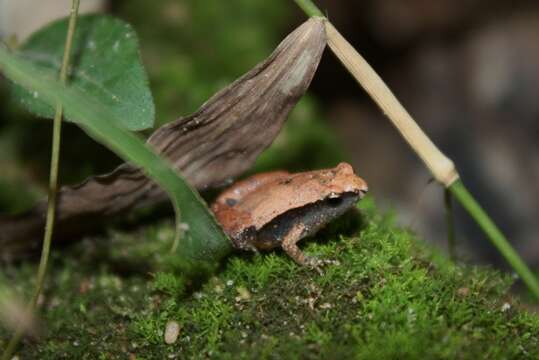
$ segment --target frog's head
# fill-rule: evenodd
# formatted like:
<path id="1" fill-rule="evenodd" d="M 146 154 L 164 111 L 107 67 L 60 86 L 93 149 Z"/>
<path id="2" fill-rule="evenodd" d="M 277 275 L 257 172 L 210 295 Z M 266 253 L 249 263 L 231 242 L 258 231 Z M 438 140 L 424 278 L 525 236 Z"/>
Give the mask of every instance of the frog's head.
<path id="1" fill-rule="evenodd" d="M 347 193 L 352 193 L 358 195 L 361 199 L 368 191 L 368 185 L 364 180 L 355 174 L 351 165 L 347 163 L 343 162 L 336 167 L 330 170 L 331 174 L 328 178 L 328 182 L 327 185 L 331 191 L 328 198 L 339 197 Z"/>

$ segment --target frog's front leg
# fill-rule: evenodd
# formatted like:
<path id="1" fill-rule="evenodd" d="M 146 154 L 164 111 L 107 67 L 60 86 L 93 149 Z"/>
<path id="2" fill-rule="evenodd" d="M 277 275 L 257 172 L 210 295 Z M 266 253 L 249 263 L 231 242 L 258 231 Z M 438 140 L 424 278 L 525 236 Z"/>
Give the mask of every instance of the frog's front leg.
<path id="1" fill-rule="evenodd" d="M 301 251 L 297 245 L 298 241 L 302 239 L 304 232 L 306 229 L 305 225 L 301 224 L 295 224 L 289 232 L 285 236 L 282 241 L 281 247 L 295 262 L 301 265 L 310 267 L 318 269 L 319 265 L 322 264 L 320 260 L 313 257 L 308 257 Z"/>
<path id="2" fill-rule="evenodd" d="M 254 244 L 254 239 L 256 236 L 256 232 L 254 228 L 248 228 L 240 235 L 231 237 L 233 245 L 236 249 L 258 253 L 258 249 Z"/>

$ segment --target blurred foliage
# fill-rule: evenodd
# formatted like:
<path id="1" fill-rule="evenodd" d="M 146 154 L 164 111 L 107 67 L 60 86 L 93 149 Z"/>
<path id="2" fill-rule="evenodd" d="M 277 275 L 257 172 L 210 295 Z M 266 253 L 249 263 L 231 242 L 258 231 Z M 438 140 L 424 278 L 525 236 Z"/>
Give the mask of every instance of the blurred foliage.
<path id="1" fill-rule="evenodd" d="M 213 260 L 229 253 L 231 249 L 230 243 L 197 191 L 193 189 L 181 175 L 168 165 L 165 160 L 145 146 L 144 141 L 124 127 L 116 113 L 103 103 L 100 97 L 96 96 L 93 91 L 80 86 L 66 86 L 56 79 L 56 72 L 47 70 L 1 47 L 0 48 L 0 69 L 6 77 L 25 88 L 40 94 L 40 98 L 48 105 L 62 104 L 64 114 L 75 121 L 87 134 L 119 155 L 127 162 L 139 167 L 154 181 L 161 186 L 173 203 L 177 216 L 181 213 L 181 220 L 186 222 L 190 227 L 183 237 L 183 243 L 178 253 L 196 259 Z M 79 222 L 85 221 L 85 216 L 76 210 Z M 122 75 L 111 72 L 108 76 Z M 123 61 L 129 63 L 129 58 Z M 62 213 L 66 218 L 68 213 Z M 62 221 L 58 226 L 64 226 Z M 87 210 L 82 208 L 83 214 Z M 131 188 L 128 182 L 127 189 Z M 83 198 L 89 200 L 89 196 Z"/>
<path id="2" fill-rule="evenodd" d="M 247 0 L 232 0 L 228 1 L 212 0 L 203 1 L 195 0 L 165 0 L 158 3 L 141 0 L 114 1 L 113 12 L 133 24 L 139 35 L 144 61 L 148 69 L 158 111 L 158 124 L 162 124 L 183 115 L 193 112 L 206 100 L 216 92 L 241 75 L 269 54 L 281 39 L 284 27 L 287 23 L 290 6 L 286 0 L 278 0 L 270 2 L 262 2 Z"/>
<path id="3" fill-rule="evenodd" d="M 300 24 L 291 24 L 294 4 L 285 0 L 276 0 L 270 3 L 247 0 L 234 0 L 226 1 L 210 0 L 202 2 L 197 0 L 148 2 L 140 0 L 111 2 L 111 13 L 129 22 L 138 33 L 144 65 L 147 69 L 156 107 L 156 127 L 194 111 L 211 96 L 268 56 L 291 28 Z M 3 142 L 8 141 L 11 149 L 9 158 L 0 157 L 0 161 L 15 169 L 12 175 L 3 177 L 0 186 L 0 212 L 21 210 L 45 193 L 49 162 L 51 123 L 30 116 L 11 103 L 4 87 L 0 84 L 0 102 L 8 105 L 0 107 L 0 150 L 7 145 Z M 321 116 L 315 100 L 307 96 L 297 107 L 286 124 L 284 130 L 271 149 L 263 154 L 255 171 L 283 168 L 290 170 L 300 170 L 332 166 L 340 160 L 345 160 L 334 135 Z M 89 138 L 73 125 L 65 123 L 62 145 L 60 181 L 65 184 L 78 182 L 90 175 L 108 171 L 120 162 L 118 158 Z M 19 196 L 12 196 L 15 185 L 20 189 Z M 32 186 L 20 186 L 31 182 Z"/>

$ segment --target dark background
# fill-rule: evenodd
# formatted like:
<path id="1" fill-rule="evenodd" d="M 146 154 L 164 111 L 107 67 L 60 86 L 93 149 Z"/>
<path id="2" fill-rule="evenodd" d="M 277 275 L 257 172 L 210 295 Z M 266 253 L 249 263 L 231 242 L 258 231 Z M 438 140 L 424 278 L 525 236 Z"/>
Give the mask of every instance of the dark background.
<path id="1" fill-rule="evenodd" d="M 538 1 L 466 0 L 411 0 L 331 1 L 316 2 L 341 32 L 375 68 L 434 142 L 455 162 L 464 182 L 526 260 L 537 268 L 539 264 L 537 212 L 539 205 L 539 6 Z M 252 0 L 166 0 L 154 2 L 139 0 L 122 1 L 116 0 L 96 5 L 102 11 L 109 12 L 131 23 L 139 34 L 144 62 L 147 67 L 156 104 L 158 126 L 193 111 L 206 99 L 267 56 L 285 35 L 306 19 L 291 0 L 256 1 Z M 421 234 L 428 241 L 445 248 L 446 231 L 442 190 L 435 184 L 429 185 L 430 174 L 389 123 L 328 50 L 323 58 L 309 95 L 298 107 L 275 147 L 262 157 L 256 169 L 287 168 L 291 170 L 333 166 L 338 160 L 348 160 L 369 183 L 371 192 L 382 207 L 394 210 L 400 222 Z M 0 211 L 15 212 L 25 209 L 45 192 L 47 180 L 51 121 L 32 118 L 12 103 L 5 80 L 0 80 Z M 63 183 L 77 182 L 89 175 L 110 170 L 119 160 L 71 124 L 64 127 L 61 179 Z M 457 237 L 461 259 L 505 266 L 504 262 L 473 222 L 458 208 Z M 59 1 L 5 1 L 1 5 L 5 20 L 7 3 L 29 6 L 35 11 L 26 11 L 25 18 L 44 13 L 36 8 L 39 4 L 54 13 L 53 8 L 59 6 L 59 14 L 68 6 Z M 20 31 L 19 41 L 23 41 L 26 30 L 4 22 L 0 27 L 2 38 L 8 41 L 14 32 Z"/>

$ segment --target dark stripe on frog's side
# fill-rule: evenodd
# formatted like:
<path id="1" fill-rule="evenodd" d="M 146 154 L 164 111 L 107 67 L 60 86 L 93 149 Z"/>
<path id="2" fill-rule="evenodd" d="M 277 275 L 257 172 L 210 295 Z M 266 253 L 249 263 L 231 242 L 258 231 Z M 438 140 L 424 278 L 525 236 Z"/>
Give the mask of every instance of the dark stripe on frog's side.
<path id="1" fill-rule="evenodd" d="M 343 195 L 337 198 L 328 198 L 298 209 L 294 209 L 284 213 L 260 229 L 257 234 L 255 239 L 251 240 L 257 249 L 271 249 L 276 247 L 280 247 L 284 237 L 288 234 L 295 225 L 301 223 L 305 228 L 300 237 L 303 238 L 313 235 L 328 223 L 342 215 L 359 201 L 361 195 L 350 192 Z"/>

